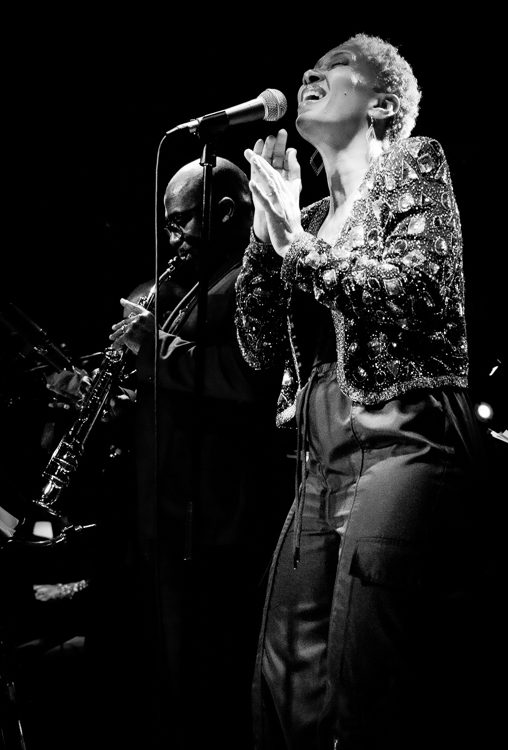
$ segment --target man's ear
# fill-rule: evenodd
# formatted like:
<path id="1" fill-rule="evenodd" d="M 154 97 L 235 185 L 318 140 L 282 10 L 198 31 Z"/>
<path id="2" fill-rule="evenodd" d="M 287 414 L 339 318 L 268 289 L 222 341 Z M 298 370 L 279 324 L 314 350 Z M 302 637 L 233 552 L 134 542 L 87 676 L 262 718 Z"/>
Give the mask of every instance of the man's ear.
<path id="1" fill-rule="evenodd" d="M 234 200 L 227 196 L 222 197 L 217 205 L 219 222 L 226 223 L 233 218 L 236 208 Z"/>
<path id="2" fill-rule="evenodd" d="M 376 120 L 383 120 L 393 116 L 400 110 L 400 99 L 395 93 L 384 93 L 379 95 L 375 104 L 370 109 L 369 113 L 372 118 Z"/>

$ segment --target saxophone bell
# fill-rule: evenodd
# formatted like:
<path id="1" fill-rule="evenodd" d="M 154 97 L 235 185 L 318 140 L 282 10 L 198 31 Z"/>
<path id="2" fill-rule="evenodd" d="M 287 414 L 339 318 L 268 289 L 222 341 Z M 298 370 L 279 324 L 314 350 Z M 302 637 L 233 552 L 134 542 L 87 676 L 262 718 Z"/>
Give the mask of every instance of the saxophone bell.
<path id="1" fill-rule="evenodd" d="M 62 514 L 38 501 L 30 503 L 30 508 L 16 526 L 13 535 L 7 540 L 7 544 L 34 547 L 54 547 L 70 540 L 83 532 L 96 528 L 96 524 L 73 524 Z"/>

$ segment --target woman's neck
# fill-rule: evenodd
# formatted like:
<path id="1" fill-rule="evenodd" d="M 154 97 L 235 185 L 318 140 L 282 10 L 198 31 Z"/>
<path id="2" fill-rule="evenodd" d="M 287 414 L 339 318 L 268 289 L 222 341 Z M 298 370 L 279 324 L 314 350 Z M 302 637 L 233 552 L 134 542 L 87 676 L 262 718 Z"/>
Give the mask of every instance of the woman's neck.
<path id="1" fill-rule="evenodd" d="M 361 143 L 353 141 L 346 148 L 338 150 L 326 148 L 321 153 L 326 174 L 330 196 L 330 213 L 334 215 L 335 211 L 340 211 L 354 199 L 370 165 L 369 149 L 363 138 Z"/>
<path id="2" fill-rule="evenodd" d="M 334 246 L 350 214 L 354 202 L 357 198 L 359 189 L 370 165 L 369 150 L 365 137 L 359 141 L 349 143 L 347 147 L 342 149 L 321 147 L 320 151 L 326 172 L 330 196 L 329 212 L 316 235 Z"/>

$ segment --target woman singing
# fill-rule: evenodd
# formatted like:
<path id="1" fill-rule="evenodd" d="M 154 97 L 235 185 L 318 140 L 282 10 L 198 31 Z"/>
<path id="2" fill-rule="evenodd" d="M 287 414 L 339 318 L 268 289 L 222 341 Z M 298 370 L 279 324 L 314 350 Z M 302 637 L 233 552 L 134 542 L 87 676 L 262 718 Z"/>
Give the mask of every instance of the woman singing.
<path id="1" fill-rule="evenodd" d="M 468 639 L 477 536 L 473 489 L 480 451 L 468 395 L 468 359 L 465 323 L 461 225 L 447 161 L 438 140 L 411 134 L 418 113 L 420 92 L 411 67 L 390 43 L 361 33 L 323 55 L 304 75 L 298 96 L 296 129 L 312 146 L 327 175 L 328 196 L 300 210 L 300 169 L 294 149 L 286 149 L 287 133 L 282 130 L 247 150 L 255 209 L 253 229 L 237 285 L 237 331 L 245 359 L 258 370 L 285 359 L 286 366 L 277 412 L 278 425 L 296 424 L 298 439 L 295 499 L 274 554 L 268 586 L 254 686 L 257 748 L 405 750 L 466 747 L 472 725 L 463 719 L 472 705 L 474 647 Z"/>

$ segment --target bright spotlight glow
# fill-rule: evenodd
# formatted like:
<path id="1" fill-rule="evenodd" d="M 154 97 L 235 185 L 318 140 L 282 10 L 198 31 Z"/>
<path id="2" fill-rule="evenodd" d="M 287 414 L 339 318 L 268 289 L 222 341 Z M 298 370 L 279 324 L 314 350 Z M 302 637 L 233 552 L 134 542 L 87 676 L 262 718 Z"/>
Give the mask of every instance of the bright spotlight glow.
<path id="1" fill-rule="evenodd" d="M 475 405 L 475 411 L 478 419 L 482 421 L 489 421 L 492 419 L 494 412 L 492 407 L 489 403 L 485 402 L 481 402 Z"/>

